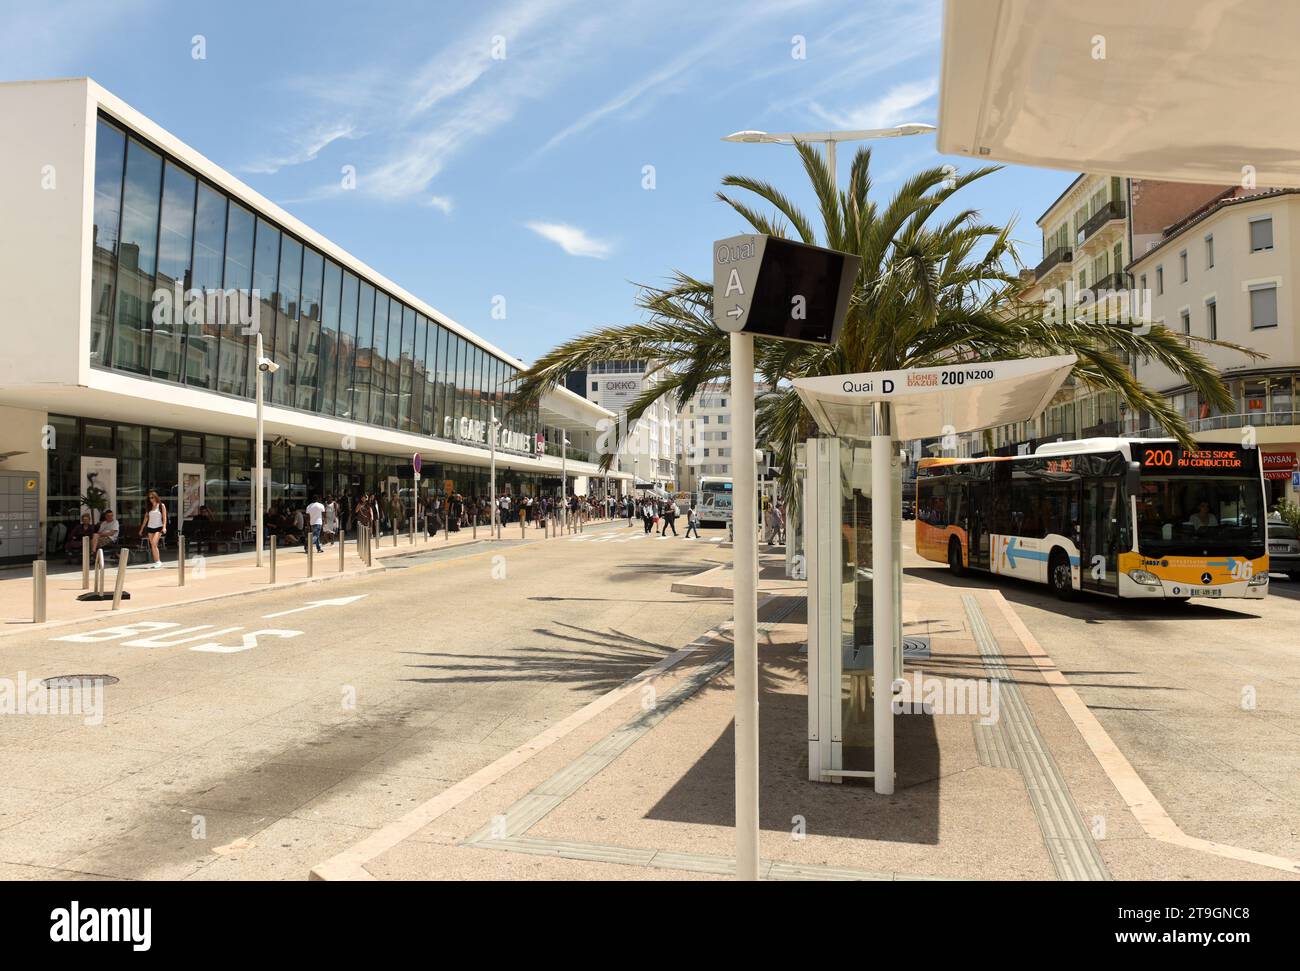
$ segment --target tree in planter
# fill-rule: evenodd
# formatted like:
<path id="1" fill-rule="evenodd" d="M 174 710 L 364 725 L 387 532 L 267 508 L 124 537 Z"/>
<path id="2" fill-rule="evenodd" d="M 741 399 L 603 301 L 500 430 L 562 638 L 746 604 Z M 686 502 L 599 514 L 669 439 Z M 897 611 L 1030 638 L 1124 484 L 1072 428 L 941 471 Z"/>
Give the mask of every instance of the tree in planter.
<path id="1" fill-rule="evenodd" d="M 107 507 L 107 492 L 91 483 L 87 488 L 85 494 L 80 497 L 80 504 L 90 510 L 92 517 L 92 525 L 97 525 L 104 511 Z"/>

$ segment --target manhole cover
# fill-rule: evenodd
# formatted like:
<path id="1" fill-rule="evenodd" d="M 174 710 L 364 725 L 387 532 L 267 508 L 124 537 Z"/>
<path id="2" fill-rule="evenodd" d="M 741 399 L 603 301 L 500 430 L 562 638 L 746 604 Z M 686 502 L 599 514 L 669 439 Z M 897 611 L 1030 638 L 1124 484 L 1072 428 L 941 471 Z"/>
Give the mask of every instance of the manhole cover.
<path id="1" fill-rule="evenodd" d="M 115 676 L 104 674 L 75 674 L 47 678 L 42 680 L 42 685 L 49 689 L 80 688 L 92 683 L 98 682 L 102 687 L 118 683 L 119 679 Z"/>

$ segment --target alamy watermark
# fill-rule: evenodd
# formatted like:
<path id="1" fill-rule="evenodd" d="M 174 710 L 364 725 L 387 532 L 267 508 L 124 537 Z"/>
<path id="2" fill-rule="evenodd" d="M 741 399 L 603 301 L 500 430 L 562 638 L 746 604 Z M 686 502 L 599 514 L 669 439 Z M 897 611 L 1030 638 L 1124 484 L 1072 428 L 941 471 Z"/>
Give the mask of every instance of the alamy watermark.
<path id="1" fill-rule="evenodd" d="M 0 678 L 0 715 L 81 715 L 86 726 L 99 726 L 104 720 L 104 680 L 96 677 L 75 677 L 59 679 L 50 687 L 39 679 L 29 680 L 25 672 L 19 671 L 16 679 Z"/>
<path id="2" fill-rule="evenodd" d="M 1123 288 L 1119 289 L 1077 288 L 1072 281 L 1067 281 L 1063 287 L 1046 290 L 1043 299 L 1043 318 L 1046 323 L 1056 326 L 1074 323 L 1125 325 L 1139 334 L 1150 333 L 1151 324 L 1152 294 L 1149 288 Z"/>
<path id="3" fill-rule="evenodd" d="M 237 322 L 243 335 L 254 335 L 260 331 L 260 291 L 234 288 L 198 288 L 184 289 L 177 281 L 171 288 L 157 287 L 152 296 L 153 303 L 152 320 L 155 327 L 162 328 L 181 323 L 194 327 L 201 327 L 206 323 L 221 327 Z"/>

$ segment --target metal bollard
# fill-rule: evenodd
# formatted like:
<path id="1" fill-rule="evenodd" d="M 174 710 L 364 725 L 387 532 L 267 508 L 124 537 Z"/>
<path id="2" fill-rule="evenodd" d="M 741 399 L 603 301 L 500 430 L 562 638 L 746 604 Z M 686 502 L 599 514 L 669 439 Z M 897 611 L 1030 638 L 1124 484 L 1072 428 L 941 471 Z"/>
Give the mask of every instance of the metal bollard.
<path id="1" fill-rule="evenodd" d="M 345 559 L 346 533 L 340 523 L 340 527 L 337 533 L 337 537 L 339 557 L 339 572 L 344 572 L 345 568 Z"/>
<path id="2" fill-rule="evenodd" d="M 312 536 L 309 534 L 307 538 L 306 550 L 307 558 L 307 578 L 312 578 L 314 575 L 314 551 L 315 545 Z"/>
<path id="3" fill-rule="evenodd" d="M 38 624 L 45 623 L 47 618 L 47 560 L 37 558 L 33 562 L 33 623 Z"/>
<path id="4" fill-rule="evenodd" d="M 521 539 L 525 539 L 525 521 L 521 518 L 520 522 L 521 534 Z"/>
<path id="5" fill-rule="evenodd" d="M 183 535 L 178 535 L 177 540 L 177 546 L 178 558 L 177 562 L 178 582 L 178 587 L 184 587 L 186 578 L 185 572 L 186 568 L 185 559 L 185 539 Z"/>
<path id="6" fill-rule="evenodd" d="M 395 520 L 392 525 L 392 529 L 393 547 L 396 548 L 399 542 L 398 538 L 399 528 L 398 524 Z"/>
<path id="7" fill-rule="evenodd" d="M 84 591 L 90 588 L 90 536 L 82 536 L 82 584 L 81 589 Z"/>
<path id="8" fill-rule="evenodd" d="M 96 553 L 94 590 L 98 597 L 102 597 L 104 592 L 104 575 L 105 571 L 103 550 L 97 550 Z"/>
<path id="9" fill-rule="evenodd" d="M 270 583 L 275 585 L 276 579 L 276 563 L 277 537 L 273 534 L 270 538 L 269 553 L 269 559 Z"/>
<path id="10" fill-rule="evenodd" d="M 415 545 L 415 517 L 412 517 L 409 521 L 409 545 Z"/>
<path id="11" fill-rule="evenodd" d="M 125 578 L 130 554 L 128 549 L 124 549 L 120 552 L 119 563 L 112 605 L 112 610 L 116 611 L 120 608 Z"/>
<path id="12" fill-rule="evenodd" d="M 373 565 L 373 553 L 375 542 L 375 535 L 372 529 L 368 527 L 367 532 L 366 545 L 366 562 L 368 567 Z"/>
<path id="13" fill-rule="evenodd" d="M 472 538 L 475 539 L 477 538 L 477 515 L 472 518 Z"/>

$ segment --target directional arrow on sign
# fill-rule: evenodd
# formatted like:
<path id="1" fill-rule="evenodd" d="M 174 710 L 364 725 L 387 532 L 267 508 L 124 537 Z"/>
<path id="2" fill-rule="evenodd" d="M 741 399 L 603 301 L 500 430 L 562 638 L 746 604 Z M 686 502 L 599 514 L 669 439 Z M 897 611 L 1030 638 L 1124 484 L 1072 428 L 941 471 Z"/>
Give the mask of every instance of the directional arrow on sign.
<path id="1" fill-rule="evenodd" d="M 313 601 L 301 607 L 275 613 L 263 615 L 263 619 L 270 619 L 284 616 L 324 606 L 344 606 L 363 599 L 367 594 Z"/>
<path id="2" fill-rule="evenodd" d="M 727 311 L 725 316 L 732 318 L 740 318 L 744 313 L 744 309 L 738 305 L 732 307 L 732 309 Z"/>

